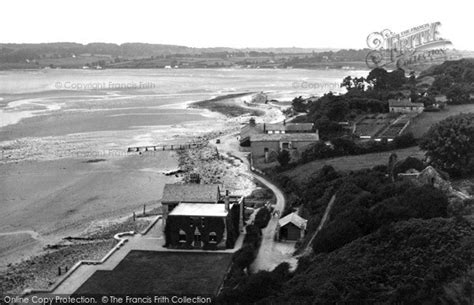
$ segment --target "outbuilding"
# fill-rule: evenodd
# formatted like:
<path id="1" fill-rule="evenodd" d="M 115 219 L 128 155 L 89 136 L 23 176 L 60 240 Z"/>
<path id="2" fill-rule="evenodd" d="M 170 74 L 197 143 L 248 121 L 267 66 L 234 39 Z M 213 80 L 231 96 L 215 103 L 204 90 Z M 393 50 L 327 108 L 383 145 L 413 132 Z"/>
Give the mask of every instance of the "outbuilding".
<path id="1" fill-rule="evenodd" d="M 279 220 L 277 234 L 278 240 L 282 240 L 295 241 L 300 239 L 304 237 L 306 230 L 307 220 L 301 217 L 294 212 L 284 217 Z"/>

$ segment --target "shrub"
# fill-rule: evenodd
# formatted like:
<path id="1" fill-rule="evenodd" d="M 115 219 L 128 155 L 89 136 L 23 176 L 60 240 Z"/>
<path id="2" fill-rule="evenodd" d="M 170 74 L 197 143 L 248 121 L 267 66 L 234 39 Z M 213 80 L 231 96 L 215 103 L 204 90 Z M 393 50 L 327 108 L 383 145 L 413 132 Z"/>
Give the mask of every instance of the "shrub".
<path id="1" fill-rule="evenodd" d="M 420 143 L 422 149 L 427 151 L 427 155 L 435 166 L 444 170 L 453 175 L 466 175 L 474 172 L 474 113 L 462 114 L 450 117 L 442 121 L 431 127 Z"/>
<path id="2" fill-rule="evenodd" d="M 276 158 L 281 167 L 285 167 L 288 165 L 291 159 L 291 157 L 288 151 L 287 150 L 283 150 L 279 152 Z"/>
<path id="3" fill-rule="evenodd" d="M 271 214 L 268 208 L 266 207 L 262 207 L 257 211 L 254 222 L 254 225 L 260 229 L 262 229 L 266 227 L 271 218 Z"/>

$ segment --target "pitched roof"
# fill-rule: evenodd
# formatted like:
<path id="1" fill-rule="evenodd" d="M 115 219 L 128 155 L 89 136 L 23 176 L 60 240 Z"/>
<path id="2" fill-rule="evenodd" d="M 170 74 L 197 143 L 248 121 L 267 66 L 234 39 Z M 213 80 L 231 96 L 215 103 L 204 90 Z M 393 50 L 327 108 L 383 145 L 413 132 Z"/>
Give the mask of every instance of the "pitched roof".
<path id="1" fill-rule="evenodd" d="M 389 107 L 424 107 L 424 104 L 422 103 L 413 103 L 408 99 L 397 99 L 399 100 L 393 99 L 389 99 Z"/>
<path id="2" fill-rule="evenodd" d="M 173 202 L 185 202 L 208 203 L 213 203 L 219 201 L 219 185 L 215 184 L 165 184 L 162 199 L 162 203 Z"/>
<path id="3" fill-rule="evenodd" d="M 294 212 L 280 219 L 279 222 L 280 227 L 286 226 L 287 224 L 291 223 L 301 229 L 306 229 L 307 220 L 306 220 L 298 215 Z"/>
<path id="4" fill-rule="evenodd" d="M 277 131 L 281 130 L 290 131 L 309 131 L 313 130 L 314 124 L 312 123 L 287 123 L 285 124 L 281 123 L 278 123 L 274 124 L 267 124 L 264 128 L 268 131 Z"/>
<path id="5" fill-rule="evenodd" d="M 241 128 L 240 136 L 242 140 L 252 135 L 253 134 L 263 133 L 263 125 L 261 124 L 257 124 L 256 126 L 252 126 L 248 124 Z"/>
<path id="6" fill-rule="evenodd" d="M 203 217 L 227 217 L 228 213 L 225 208 L 225 204 L 221 203 L 180 203 L 170 212 L 169 216 L 180 216 Z"/>
<path id="7" fill-rule="evenodd" d="M 319 141 L 319 133 L 296 133 L 292 134 L 288 133 L 286 134 L 256 134 L 250 136 L 250 142 L 271 142 L 275 141 L 302 142 L 315 142 Z"/>
<path id="8" fill-rule="evenodd" d="M 266 131 L 285 131 L 289 132 L 306 131 L 311 131 L 315 128 L 313 123 L 285 123 L 287 124 L 279 123 L 274 124 L 256 124 L 254 127 L 249 124 L 242 127 L 240 132 L 241 140 L 254 134 L 259 134 L 264 132 L 264 125 Z"/>

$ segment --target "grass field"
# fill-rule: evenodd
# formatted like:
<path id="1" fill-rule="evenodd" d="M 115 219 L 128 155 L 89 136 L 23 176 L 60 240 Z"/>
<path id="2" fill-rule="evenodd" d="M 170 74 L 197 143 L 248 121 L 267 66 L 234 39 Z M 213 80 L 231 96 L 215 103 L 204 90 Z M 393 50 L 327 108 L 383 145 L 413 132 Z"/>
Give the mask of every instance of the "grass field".
<path id="1" fill-rule="evenodd" d="M 109 295 L 113 294 L 172 295 L 216 295 L 231 262 L 232 254 L 228 253 L 170 252 L 138 251 L 131 251 L 113 271 L 97 271 L 74 293 L 78 295 L 93 294 Z"/>
<path id="2" fill-rule="evenodd" d="M 452 105 L 448 106 L 445 110 L 438 112 L 424 112 L 414 119 L 414 121 L 408 126 L 407 131 L 412 132 L 415 137 L 418 138 L 422 137 L 424 133 L 428 131 L 431 126 L 444 119 L 450 116 L 458 114 L 463 112 L 466 113 L 470 112 L 474 112 L 474 104 L 467 104 L 465 105 Z"/>
<path id="3" fill-rule="evenodd" d="M 384 152 L 353 156 L 347 156 L 329 159 L 317 160 L 304 164 L 283 173 L 299 182 L 304 182 L 315 173 L 320 170 L 323 166 L 328 165 L 332 166 L 337 170 L 345 171 L 356 170 L 367 168 L 371 168 L 377 165 L 386 164 L 388 163 L 389 156 L 393 153 L 397 154 L 399 160 L 403 159 L 409 156 L 412 156 L 420 158 L 424 158 L 424 153 L 423 153 L 418 146 L 409 148 Z"/>

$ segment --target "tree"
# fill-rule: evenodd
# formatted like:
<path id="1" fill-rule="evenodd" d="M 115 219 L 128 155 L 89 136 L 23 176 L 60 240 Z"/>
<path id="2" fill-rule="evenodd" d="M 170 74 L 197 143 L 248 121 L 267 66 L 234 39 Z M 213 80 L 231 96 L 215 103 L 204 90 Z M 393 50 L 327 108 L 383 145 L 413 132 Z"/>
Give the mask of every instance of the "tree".
<path id="1" fill-rule="evenodd" d="M 366 81 L 367 80 L 363 77 L 358 77 L 360 78 L 354 78 L 353 81 L 355 90 L 356 89 L 360 91 L 365 91 Z"/>
<path id="2" fill-rule="evenodd" d="M 404 70 L 399 68 L 400 69 L 393 70 L 392 72 L 388 73 L 387 80 L 387 85 L 389 89 L 400 89 L 406 82 L 405 74 Z"/>
<path id="3" fill-rule="evenodd" d="M 447 98 L 452 101 L 453 104 L 464 104 L 469 103 L 470 99 L 469 92 L 468 88 L 467 88 L 461 84 L 454 84 L 447 90 L 446 95 Z"/>
<path id="4" fill-rule="evenodd" d="M 445 92 L 448 88 L 450 88 L 454 81 L 452 77 L 448 75 L 438 75 L 440 76 L 436 76 L 429 90 L 433 93 L 441 93 Z"/>
<path id="5" fill-rule="evenodd" d="M 282 167 L 284 167 L 288 165 L 290 161 L 291 158 L 289 152 L 287 150 L 283 150 L 278 153 L 277 160 Z"/>
<path id="6" fill-rule="evenodd" d="M 299 112 L 306 112 L 308 107 L 308 102 L 301 96 L 297 97 L 295 97 L 292 101 L 292 107 L 294 111 Z"/>
<path id="7" fill-rule="evenodd" d="M 251 117 L 253 118 L 250 118 L 249 123 L 250 126 L 255 127 L 256 126 L 256 122 L 255 118 Z"/>
<path id="8" fill-rule="evenodd" d="M 367 80 L 374 90 L 382 90 L 387 89 L 388 85 L 388 73 L 385 69 L 381 68 L 376 68 L 372 70 L 371 71 L 367 77 Z"/>
<path id="9" fill-rule="evenodd" d="M 462 114 L 450 117 L 438 123 L 432 127 L 423 138 L 420 144 L 421 148 L 427 151 L 426 154 L 434 165 L 444 170 L 453 175 L 462 175 L 474 172 L 474 113 Z"/>
<path id="10" fill-rule="evenodd" d="M 257 211 L 254 222 L 254 225 L 260 229 L 262 229 L 266 227 L 271 218 L 271 214 L 267 207 L 262 207 Z"/>
<path id="11" fill-rule="evenodd" d="M 350 91 L 353 87 L 353 81 L 351 76 L 348 76 L 344 78 L 340 86 L 343 87 L 345 87 L 347 91 Z"/>

